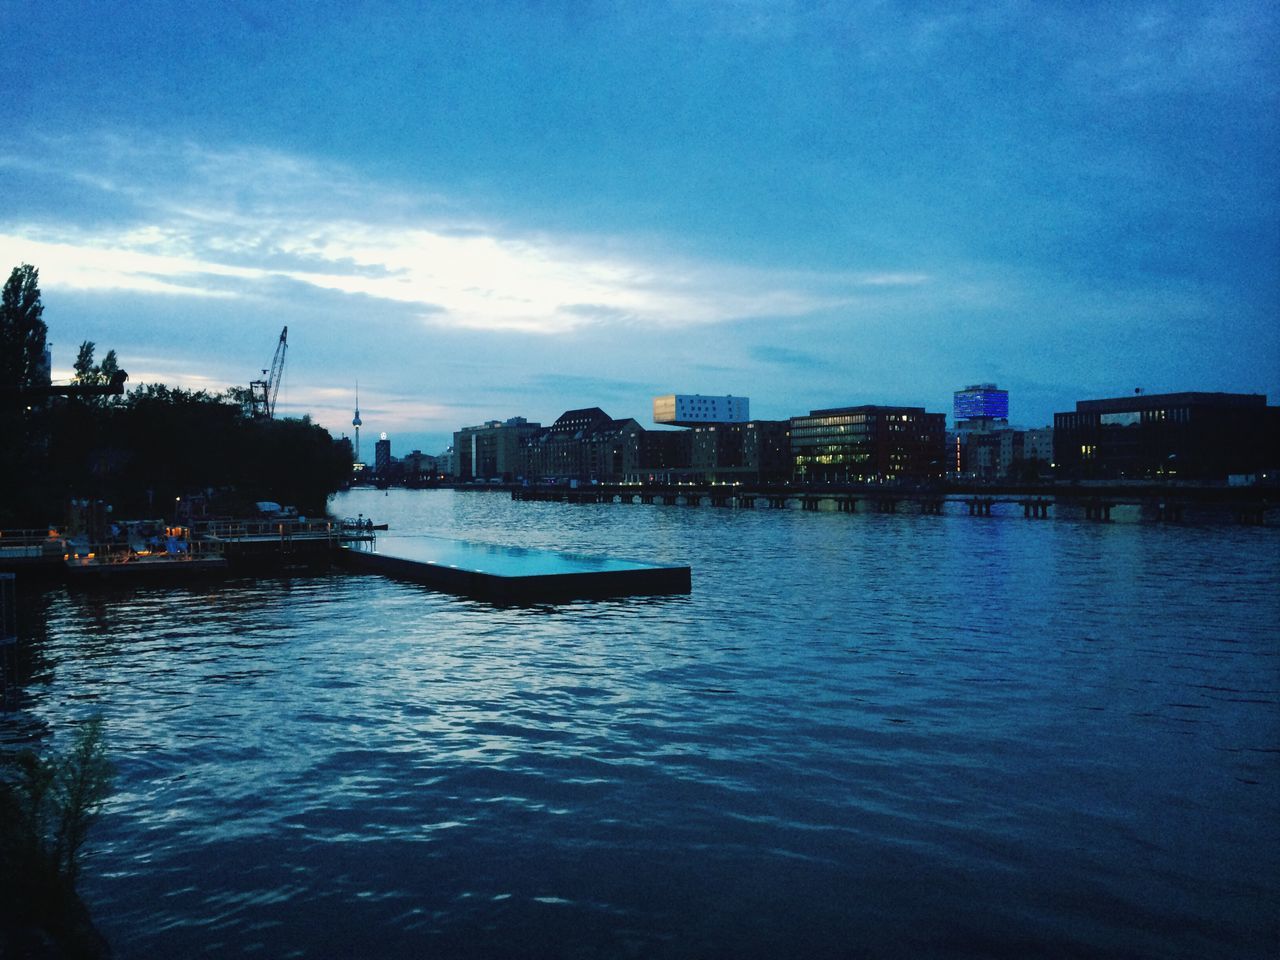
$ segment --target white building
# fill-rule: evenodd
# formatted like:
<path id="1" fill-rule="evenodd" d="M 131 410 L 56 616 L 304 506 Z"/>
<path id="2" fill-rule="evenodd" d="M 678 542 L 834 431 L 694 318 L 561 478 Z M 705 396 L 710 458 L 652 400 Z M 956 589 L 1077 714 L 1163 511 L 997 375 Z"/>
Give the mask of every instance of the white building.
<path id="1" fill-rule="evenodd" d="M 670 394 L 653 398 L 653 418 L 655 423 L 667 425 L 690 426 L 711 423 L 745 423 L 749 421 L 749 399 L 745 397 L 689 395 Z"/>

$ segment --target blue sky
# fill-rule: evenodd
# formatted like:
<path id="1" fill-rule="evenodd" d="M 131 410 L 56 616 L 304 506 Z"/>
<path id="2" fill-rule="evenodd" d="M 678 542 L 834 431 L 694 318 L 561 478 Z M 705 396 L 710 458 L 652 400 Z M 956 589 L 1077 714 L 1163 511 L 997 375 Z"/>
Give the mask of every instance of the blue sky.
<path id="1" fill-rule="evenodd" d="M 851 403 L 910 403 L 949 413 L 952 390 L 990 380 L 1010 390 L 1012 420 L 1038 426 L 1081 398 L 1190 389 L 1280 393 L 1280 75 L 1275 4 L 812 3 L 676 0 L 635 3 L 9 3 L 0 4 L 2 48 L 0 261 L 39 266 L 56 368 L 68 373 L 81 339 L 116 349 L 132 379 L 220 389 L 258 376 L 286 323 L 291 343 L 280 408 L 347 432 L 358 378 L 365 436 L 386 430 L 397 452 L 442 449 L 457 426 L 516 415 L 547 422 L 569 407 L 592 405 L 648 423 L 652 395 L 673 391 L 747 395 L 758 418 Z"/>

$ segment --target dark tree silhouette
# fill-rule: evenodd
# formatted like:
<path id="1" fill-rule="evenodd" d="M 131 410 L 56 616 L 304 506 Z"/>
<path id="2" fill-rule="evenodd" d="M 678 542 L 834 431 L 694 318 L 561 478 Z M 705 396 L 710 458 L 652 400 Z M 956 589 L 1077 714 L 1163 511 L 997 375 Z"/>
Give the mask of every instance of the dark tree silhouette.
<path id="1" fill-rule="evenodd" d="M 47 327 L 42 318 L 43 308 L 38 281 L 38 270 L 28 263 L 14 268 L 4 286 L 0 310 L 0 385 L 27 386 L 36 382 L 43 367 Z"/>
<path id="2" fill-rule="evenodd" d="M 261 499 L 288 503 L 313 515 L 324 513 L 327 497 L 350 479 L 352 448 L 307 419 L 254 420 L 246 388 L 234 388 L 223 396 L 146 383 L 124 395 L 125 371 L 120 369 L 114 349 L 95 364 L 93 341 L 81 343 L 75 365 L 76 387 L 119 387 L 120 396 L 49 395 L 49 390 L 29 392 L 44 363 L 45 331 L 36 269 L 26 264 L 15 269 L 5 287 L 0 342 L 0 469 L 6 493 L 0 500 L 0 527 L 37 527 L 58 521 L 72 499 L 91 499 L 113 504 L 118 516 L 153 517 L 194 496 L 224 515 L 241 514 Z"/>

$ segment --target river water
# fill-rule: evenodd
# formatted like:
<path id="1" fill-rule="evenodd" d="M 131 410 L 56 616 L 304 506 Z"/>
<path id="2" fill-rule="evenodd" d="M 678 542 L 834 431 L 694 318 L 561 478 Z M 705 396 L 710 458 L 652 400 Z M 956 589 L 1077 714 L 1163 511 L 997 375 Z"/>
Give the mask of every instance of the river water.
<path id="1" fill-rule="evenodd" d="M 649 506 L 514 503 L 497 492 L 357 491 L 336 498 L 333 513 L 390 521 L 393 531 L 692 565 L 693 595 L 502 609 L 370 575 L 335 574 L 101 593 L 54 590 L 35 596 L 34 672 L 21 709 L 1 718 L 6 739 L 62 744 L 77 719 L 101 712 L 117 772 L 114 796 L 90 838 L 81 890 L 118 957 L 1272 957 L 1280 951 L 1280 534 L 1275 529 L 949 516 L 875 515 Z"/>

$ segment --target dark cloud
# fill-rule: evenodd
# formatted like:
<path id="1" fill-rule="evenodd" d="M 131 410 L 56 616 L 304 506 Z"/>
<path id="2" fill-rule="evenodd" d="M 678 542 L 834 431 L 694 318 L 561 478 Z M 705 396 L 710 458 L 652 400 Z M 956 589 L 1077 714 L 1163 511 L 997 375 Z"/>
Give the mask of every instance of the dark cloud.
<path id="1" fill-rule="evenodd" d="M 830 361 L 817 355 L 787 347 L 761 344 L 750 348 L 749 355 L 755 361 L 775 366 L 811 370 L 826 368 L 830 365 Z"/>

